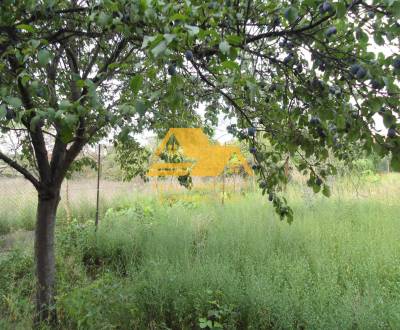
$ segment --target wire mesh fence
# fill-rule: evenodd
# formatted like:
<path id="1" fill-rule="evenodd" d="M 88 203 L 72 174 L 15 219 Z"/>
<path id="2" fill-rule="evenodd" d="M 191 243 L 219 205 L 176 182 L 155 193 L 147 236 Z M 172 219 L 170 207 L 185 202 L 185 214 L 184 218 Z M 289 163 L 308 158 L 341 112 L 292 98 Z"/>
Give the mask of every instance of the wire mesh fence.
<path id="1" fill-rule="evenodd" d="M 100 218 L 110 208 L 121 200 L 133 199 L 145 197 L 151 197 L 167 201 L 178 194 L 182 196 L 189 195 L 194 191 L 210 199 L 218 200 L 222 203 L 232 195 L 256 190 L 256 183 L 253 177 L 243 178 L 238 176 L 220 177 L 210 178 L 193 178 L 193 189 L 189 190 L 180 185 L 176 177 L 152 178 L 146 182 L 138 177 L 129 182 L 110 180 L 100 177 L 99 186 L 99 212 Z M 37 193 L 33 186 L 21 176 L 8 177 L 0 177 L 0 234 L 4 234 L 19 228 L 30 230 L 34 230 L 37 200 Z M 58 221 L 70 220 L 76 218 L 95 219 L 97 206 L 97 177 L 90 178 L 77 178 L 70 180 L 65 180 L 61 189 L 61 198 L 58 211 Z"/>

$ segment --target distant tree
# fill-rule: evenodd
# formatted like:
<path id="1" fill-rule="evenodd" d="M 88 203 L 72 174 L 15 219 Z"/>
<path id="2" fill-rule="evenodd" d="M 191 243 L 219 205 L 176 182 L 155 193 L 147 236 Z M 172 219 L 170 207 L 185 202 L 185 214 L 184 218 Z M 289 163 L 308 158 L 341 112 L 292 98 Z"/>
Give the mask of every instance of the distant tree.
<path id="1" fill-rule="evenodd" d="M 400 103 L 398 80 L 400 72 L 399 42 L 400 28 L 400 0 L 391 0 L 322 2 L 315 0 L 293 1 L 264 0 L 174 1 L 148 0 L 39 0 L 2 0 L 0 6 L 0 125 L 2 133 L 18 139 L 20 152 L 30 165 L 26 166 L 12 158 L 3 147 L 0 159 L 22 174 L 38 190 L 38 200 L 35 251 L 38 284 L 37 297 L 37 320 L 55 320 L 54 298 L 55 288 L 54 229 L 61 184 L 83 147 L 111 134 L 119 144 L 132 140 L 131 133 L 149 129 L 161 132 L 171 126 L 193 126 L 200 123 L 194 110 L 202 103 L 206 106 L 206 120 L 213 124 L 219 111 L 239 120 L 235 135 L 248 140 L 258 168 L 260 187 L 266 192 L 280 216 L 291 221 L 293 212 L 276 192 L 280 183 L 286 180 L 284 166 L 287 155 L 297 155 L 301 160 L 296 164 L 299 170 L 309 175 L 309 185 L 329 196 L 329 189 L 323 180 L 335 172 L 335 167 L 327 162 L 330 149 L 338 158 L 345 158 L 348 149 L 354 142 L 367 152 L 375 150 L 382 156 L 392 153 L 391 168 L 400 170 L 400 140 L 397 119 Z M 388 130 L 388 137 L 380 135 L 374 130 L 374 114 L 381 115 Z M 266 151 L 256 141 L 261 135 L 271 142 L 272 150 Z"/>

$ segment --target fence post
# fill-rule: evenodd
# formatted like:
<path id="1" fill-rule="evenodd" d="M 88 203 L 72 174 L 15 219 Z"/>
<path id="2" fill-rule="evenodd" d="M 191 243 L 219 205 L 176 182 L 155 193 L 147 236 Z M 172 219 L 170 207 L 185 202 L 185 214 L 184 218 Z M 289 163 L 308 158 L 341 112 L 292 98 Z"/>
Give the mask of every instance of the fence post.
<path id="1" fill-rule="evenodd" d="M 100 181 L 101 163 L 101 144 L 99 144 L 98 147 L 97 167 L 97 187 L 96 206 L 95 227 L 95 231 L 97 231 L 98 227 L 99 217 L 99 204 L 100 186 Z"/>
<path id="2" fill-rule="evenodd" d="M 223 180 L 222 183 L 222 205 L 224 205 L 225 193 L 225 168 L 224 168 L 222 180 Z"/>
<path id="3" fill-rule="evenodd" d="M 71 223 L 72 220 L 71 215 L 70 201 L 69 194 L 69 181 L 67 177 L 66 182 L 66 194 L 65 207 L 66 213 L 67 223 Z"/>

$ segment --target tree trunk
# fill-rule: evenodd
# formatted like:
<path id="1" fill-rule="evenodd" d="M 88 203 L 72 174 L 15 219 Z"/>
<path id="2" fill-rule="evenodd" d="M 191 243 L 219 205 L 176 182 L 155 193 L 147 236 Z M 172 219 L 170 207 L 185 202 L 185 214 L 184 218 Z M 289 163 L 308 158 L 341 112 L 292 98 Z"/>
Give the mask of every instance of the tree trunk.
<path id="1" fill-rule="evenodd" d="M 35 236 L 35 255 L 37 282 L 36 309 L 35 324 L 37 325 L 44 321 L 50 323 L 56 323 L 55 296 L 55 261 L 54 234 L 57 208 L 60 198 L 60 188 L 49 189 L 47 186 L 45 191 L 39 191 L 37 213 L 37 220 Z"/>

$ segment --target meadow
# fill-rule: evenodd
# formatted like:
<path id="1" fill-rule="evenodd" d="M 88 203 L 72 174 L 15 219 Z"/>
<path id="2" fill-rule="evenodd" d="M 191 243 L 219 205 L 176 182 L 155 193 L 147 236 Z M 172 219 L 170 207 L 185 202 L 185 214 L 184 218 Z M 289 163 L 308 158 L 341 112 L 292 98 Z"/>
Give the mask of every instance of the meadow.
<path id="1" fill-rule="evenodd" d="M 81 198 L 71 198 L 71 216 L 67 218 L 65 208 L 60 208 L 57 229 L 57 307 L 60 329 L 343 329 L 400 329 L 400 175 L 368 175 L 360 180 L 345 178 L 334 181 L 332 198 L 315 195 L 298 180 L 287 187 L 286 194 L 295 213 L 295 221 L 290 225 L 279 220 L 265 196 L 251 189 L 227 193 L 222 206 L 220 193 L 197 189 L 192 191 L 164 192 L 161 197 L 152 190 L 128 189 L 103 197 L 100 224 L 96 234 L 94 230 L 94 204 Z M 33 313 L 34 276 L 31 233 L 34 213 L 33 201 L 23 205 L 23 218 L 8 219 L 14 213 L 1 203 L 0 227 L 4 229 L 0 249 L 0 329 L 25 329 L 30 327 Z M 6 243 L 11 236 L 14 241 Z"/>

